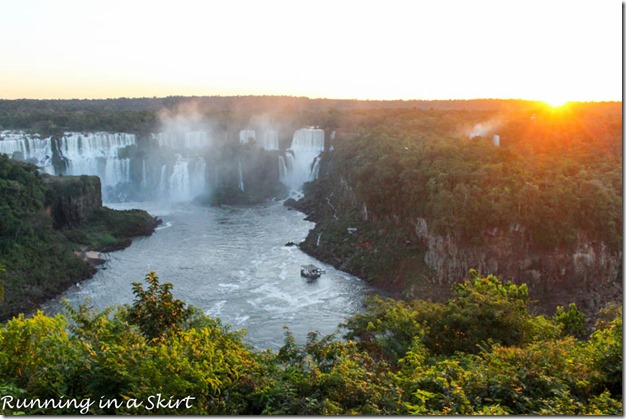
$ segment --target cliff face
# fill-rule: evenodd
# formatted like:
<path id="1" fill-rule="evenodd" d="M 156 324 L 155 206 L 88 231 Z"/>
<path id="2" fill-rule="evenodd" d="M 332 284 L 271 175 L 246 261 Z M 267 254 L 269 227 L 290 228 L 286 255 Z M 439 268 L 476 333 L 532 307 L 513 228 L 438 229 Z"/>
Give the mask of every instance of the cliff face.
<path id="1" fill-rule="evenodd" d="M 0 322 L 20 313 L 32 312 L 43 302 L 59 294 L 78 281 L 90 277 L 95 271 L 93 264 L 88 262 L 90 250 L 109 251 L 129 246 L 131 237 L 151 234 L 159 221 L 146 212 L 138 210 L 116 211 L 102 206 L 100 183 L 99 177 L 89 176 L 56 178 L 39 174 L 36 166 L 12 160 L 0 154 L 0 261 L 4 268 L 0 284 L 4 291 L 4 299 L 0 305 Z M 97 259 L 97 255 L 91 257 L 92 261 Z"/>
<path id="2" fill-rule="evenodd" d="M 101 188 L 101 184 L 100 180 L 97 176 L 55 177 L 46 177 L 46 182 L 49 186 L 52 192 L 51 204 L 49 211 L 53 219 L 53 226 L 57 229 L 77 227 L 84 223 L 93 213 L 97 209 L 102 207 Z"/>
<path id="3" fill-rule="evenodd" d="M 305 198 L 292 205 L 308 215 L 308 219 L 318 223 L 301 246 L 304 251 L 330 264 L 359 276 L 376 286 L 407 298 L 425 298 L 440 299 L 449 296 L 450 284 L 467 278 L 469 269 L 473 268 L 484 274 L 493 274 L 514 282 L 528 284 L 531 294 L 541 312 L 553 313 L 555 305 L 566 305 L 573 301 L 590 316 L 608 301 L 621 302 L 623 293 L 622 280 L 622 250 L 612 250 L 604 243 L 590 240 L 583 231 L 579 231 L 575 247 L 567 249 L 538 250 L 526 233 L 524 226 L 514 224 L 507 230 L 492 229 L 482 232 L 480 244 L 463 243 L 453 237 L 434 234 L 429 228 L 429 221 L 423 218 L 403 219 L 393 214 L 378 215 L 368 211 L 367 205 L 360 201 L 346 180 L 336 176 L 326 168 L 325 178 L 307 186 Z"/>
<path id="4" fill-rule="evenodd" d="M 494 229 L 483 233 L 483 245 L 463 245 L 453 238 L 429 233 L 427 220 L 418 217 L 413 224 L 416 237 L 425 248 L 424 261 L 431 270 L 429 279 L 432 283 L 444 286 L 467 275 L 469 269 L 474 268 L 481 272 L 490 273 L 519 282 L 526 282 L 533 293 L 532 297 L 542 306 L 546 308 L 556 304 L 562 305 L 575 301 L 579 307 L 589 312 L 594 312 L 608 301 L 621 302 L 622 294 L 622 252 L 609 249 L 604 243 L 589 240 L 583 232 L 578 233 L 576 246 L 572 249 L 557 249 L 547 252 L 534 249 L 532 244 L 525 236 L 523 226 L 513 225 L 507 232 Z"/>

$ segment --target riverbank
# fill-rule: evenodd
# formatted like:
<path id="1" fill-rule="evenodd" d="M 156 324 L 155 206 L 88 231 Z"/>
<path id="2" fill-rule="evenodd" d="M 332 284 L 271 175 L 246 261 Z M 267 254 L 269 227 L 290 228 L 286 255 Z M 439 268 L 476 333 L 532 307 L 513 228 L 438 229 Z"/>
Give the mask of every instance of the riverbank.
<path id="1" fill-rule="evenodd" d="M 446 286 L 435 286 L 427 280 L 430 270 L 424 262 L 424 248 L 416 240 L 412 231 L 390 221 L 380 220 L 373 222 L 364 218 L 362 211 L 346 202 L 337 191 L 333 189 L 329 179 L 321 179 L 305 185 L 304 196 L 300 200 L 288 199 L 283 205 L 306 214 L 306 220 L 316 223 L 303 242 L 299 244 L 301 250 L 319 260 L 358 277 L 385 293 L 395 298 L 416 298 L 442 301 L 450 297 L 450 288 Z"/>
<path id="2" fill-rule="evenodd" d="M 0 154 L 0 268 L 0 285 L 4 292 L 4 298 L 0 307 L 0 320 L 6 320 L 21 313 L 29 313 L 35 310 L 44 302 L 60 294 L 74 284 L 92 276 L 95 272 L 100 258 L 89 252 L 108 252 L 129 246 L 134 237 L 152 234 L 160 222 L 146 212 L 138 210 L 118 211 L 102 206 L 100 179 L 94 176 L 72 176 L 54 177 L 40 174 L 37 167 L 31 164 L 12 160 Z"/>
<path id="3" fill-rule="evenodd" d="M 622 299 L 621 272 L 617 258 L 601 245 L 586 243 L 583 239 L 577 248 L 569 252 L 558 249 L 548 252 L 521 246 L 516 230 L 493 237 L 485 234 L 485 243 L 480 245 L 460 242 L 430 232 L 425 220 L 421 219 L 412 222 L 392 215 L 381 217 L 369 212 L 365 203 L 359 202 L 345 180 L 327 176 L 305 185 L 303 198 L 296 201 L 292 199 L 285 201 L 285 205 L 307 215 L 306 219 L 316 223 L 304 241 L 299 244 L 301 250 L 321 261 L 361 278 L 373 286 L 401 299 L 443 301 L 451 297 L 452 284 L 465 281 L 472 267 L 484 274 L 494 274 L 505 280 L 528 284 L 534 311 L 552 316 L 558 306 L 567 306 L 573 302 L 587 315 L 590 322 L 595 320 L 600 309 L 609 302 L 619 303 Z M 593 281 L 595 273 L 599 279 Z"/>

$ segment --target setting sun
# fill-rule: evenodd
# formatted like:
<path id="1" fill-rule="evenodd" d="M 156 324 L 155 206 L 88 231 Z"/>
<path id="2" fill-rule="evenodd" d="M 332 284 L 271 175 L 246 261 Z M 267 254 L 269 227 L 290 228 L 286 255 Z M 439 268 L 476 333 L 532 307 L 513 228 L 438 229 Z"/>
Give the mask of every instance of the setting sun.
<path id="1" fill-rule="evenodd" d="M 558 108 L 562 107 L 571 101 L 569 101 L 569 100 L 557 97 L 553 97 L 555 98 L 548 99 L 541 101 L 553 108 Z"/>

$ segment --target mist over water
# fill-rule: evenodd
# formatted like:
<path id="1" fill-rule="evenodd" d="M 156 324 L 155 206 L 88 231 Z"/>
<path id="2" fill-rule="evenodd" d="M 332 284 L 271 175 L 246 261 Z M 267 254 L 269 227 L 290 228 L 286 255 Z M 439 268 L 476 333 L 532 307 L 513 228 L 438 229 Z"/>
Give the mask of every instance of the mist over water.
<path id="1" fill-rule="evenodd" d="M 68 133 L 56 138 L 42 138 L 19 132 L 0 132 L 0 152 L 38 164 L 42 171 L 52 174 L 100 176 L 105 205 L 118 209 L 141 208 L 162 219 L 163 223 L 152 236 L 136 239 L 128 249 L 104 255 L 108 260 L 91 279 L 78 284 L 44 307 L 51 314 L 61 309 L 60 298 L 66 298 L 74 305 L 90 301 L 98 310 L 109 306 L 133 303 L 132 282 L 141 282 L 148 272 L 156 271 L 162 282 L 172 282 L 175 296 L 234 327 L 248 329 L 247 341 L 260 348 L 280 348 L 284 339 L 284 326 L 288 326 L 300 342 L 304 342 L 309 332 L 333 333 L 341 321 L 361 308 L 361 301 L 368 288 L 361 280 L 324 264 L 305 254 L 296 246 L 285 244 L 302 242 L 314 224 L 304 220 L 304 214 L 289 210 L 276 200 L 248 206 L 200 206 L 192 203 L 196 197 L 209 196 L 216 190 L 228 197 L 255 193 L 266 184 L 284 185 L 291 196 L 299 196 L 304 183 L 315 179 L 319 171 L 320 154 L 325 148 L 324 130 L 310 127 L 295 130 L 290 144 L 281 151 L 278 131 L 261 117 L 254 126 L 244 127 L 237 132 L 219 130 L 191 107 L 183 112 L 162 112 L 159 132 L 139 136 L 122 133 Z M 300 276 L 300 267 L 307 264 L 320 265 L 327 273 L 312 282 Z"/>
<path id="2" fill-rule="evenodd" d="M 117 209 L 142 208 L 161 218 L 163 223 L 152 236 L 135 240 L 128 249 L 107 254 L 108 260 L 92 279 L 82 282 L 45 306 L 46 313 L 54 313 L 60 309 L 60 298 L 66 298 L 74 305 L 88 301 L 100 310 L 107 306 L 133 303 L 131 282 L 142 282 L 146 273 L 156 270 L 161 282 L 172 282 L 174 296 L 202 309 L 206 314 L 221 318 L 223 323 L 247 330 L 246 341 L 260 348 L 279 348 L 284 342 L 284 326 L 288 326 L 300 343 L 305 341 L 307 333 L 317 330 L 324 334 L 333 333 L 340 322 L 361 309 L 362 298 L 371 289 L 359 279 L 320 262 L 302 252 L 297 246 L 285 246 L 289 242 L 298 243 L 305 238 L 313 223 L 304 220 L 304 214 L 289 210 L 280 201 L 245 207 L 232 206 L 202 207 L 187 203 L 166 205 L 155 203 L 129 203 L 112 205 Z M 314 282 L 300 276 L 300 266 L 313 263 L 327 272 Z"/>

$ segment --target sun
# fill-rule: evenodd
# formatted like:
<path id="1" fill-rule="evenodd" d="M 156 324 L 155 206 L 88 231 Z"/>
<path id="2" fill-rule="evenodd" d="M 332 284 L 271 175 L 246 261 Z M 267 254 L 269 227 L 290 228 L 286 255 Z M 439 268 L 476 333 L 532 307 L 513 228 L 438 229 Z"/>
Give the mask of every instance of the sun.
<path id="1" fill-rule="evenodd" d="M 562 107 L 571 101 L 562 97 L 555 96 L 555 97 L 543 99 L 542 102 L 548 105 L 553 108 L 558 108 Z"/>

